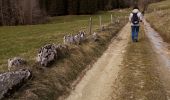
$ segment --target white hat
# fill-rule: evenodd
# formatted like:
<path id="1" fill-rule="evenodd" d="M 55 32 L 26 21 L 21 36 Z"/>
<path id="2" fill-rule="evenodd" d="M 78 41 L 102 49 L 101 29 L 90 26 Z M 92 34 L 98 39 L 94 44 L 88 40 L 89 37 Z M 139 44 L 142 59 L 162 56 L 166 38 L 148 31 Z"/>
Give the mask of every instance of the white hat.
<path id="1" fill-rule="evenodd" d="M 139 11 L 138 9 L 135 9 L 131 12 L 136 13 L 140 12 Z"/>

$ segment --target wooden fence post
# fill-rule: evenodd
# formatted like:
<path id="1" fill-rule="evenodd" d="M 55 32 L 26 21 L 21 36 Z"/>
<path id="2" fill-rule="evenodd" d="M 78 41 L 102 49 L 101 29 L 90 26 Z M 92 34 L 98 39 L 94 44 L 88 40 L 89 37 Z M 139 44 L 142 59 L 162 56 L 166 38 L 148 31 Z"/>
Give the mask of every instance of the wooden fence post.
<path id="1" fill-rule="evenodd" d="M 89 33 L 91 36 L 92 32 L 92 18 L 90 16 L 89 27 Z"/>
<path id="2" fill-rule="evenodd" d="M 113 15 L 111 13 L 111 23 L 113 23 Z"/>
<path id="3" fill-rule="evenodd" d="M 99 16 L 99 26 L 102 31 L 102 18 L 103 17 Z"/>

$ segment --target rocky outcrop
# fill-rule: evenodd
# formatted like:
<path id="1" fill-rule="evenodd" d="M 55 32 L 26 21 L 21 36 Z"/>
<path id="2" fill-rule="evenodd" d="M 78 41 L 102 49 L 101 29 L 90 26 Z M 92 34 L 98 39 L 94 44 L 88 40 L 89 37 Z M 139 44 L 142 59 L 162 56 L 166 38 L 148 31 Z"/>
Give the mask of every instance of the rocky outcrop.
<path id="1" fill-rule="evenodd" d="M 38 63 L 42 66 L 46 67 L 51 63 L 56 60 L 62 58 L 66 55 L 68 54 L 69 50 L 68 46 L 67 45 L 63 45 L 59 44 L 59 45 L 52 44 L 48 44 L 44 46 L 39 50 L 38 55 L 36 59 Z"/>
<path id="2" fill-rule="evenodd" d="M 11 71 L 9 70 L 13 70 L 22 69 L 20 68 L 26 65 L 26 60 L 23 59 L 19 57 L 15 57 L 11 59 L 8 59 L 8 70 Z"/>
<path id="3" fill-rule="evenodd" d="M 92 35 L 92 39 L 95 41 L 98 41 L 99 39 L 99 37 L 97 33 L 95 31 Z"/>
<path id="4" fill-rule="evenodd" d="M 44 46 L 39 50 L 37 58 L 37 62 L 41 65 L 47 67 L 49 63 L 53 62 L 57 57 L 57 53 L 56 46 L 55 44 L 48 44 Z"/>
<path id="5" fill-rule="evenodd" d="M 65 35 L 63 39 L 64 44 L 77 44 L 78 45 L 83 42 L 86 38 L 85 35 L 87 34 L 83 31 L 81 31 L 75 35 Z"/>
<path id="6" fill-rule="evenodd" d="M 16 90 L 14 89 L 17 89 L 26 81 L 31 77 L 31 72 L 28 70 L 18 70 L 20 71 L 9 72 L 5 72 L 7 73 L 0 74 L 0 99 L 1 99 L 9 95 L 14 91 Z"/>

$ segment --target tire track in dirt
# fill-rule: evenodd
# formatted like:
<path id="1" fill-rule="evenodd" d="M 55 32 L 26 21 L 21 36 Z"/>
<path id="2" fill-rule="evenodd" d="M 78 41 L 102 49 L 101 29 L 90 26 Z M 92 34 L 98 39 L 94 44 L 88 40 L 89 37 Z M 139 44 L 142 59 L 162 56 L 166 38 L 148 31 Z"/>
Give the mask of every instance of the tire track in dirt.
<path id="1" fill-rule="evenodd" d="M 113 100 L 167 100 L 166 92 L 162 83 L 159 74 L 159 70 L 158 72 L 157 67 L 159 67 L 156 57 L 155 53 L 156 54 L 152 48 L 152 46 L 147 37 L 145 34 L 143 27 L 141 27 L 141 30 L 139 34 L 139 42 L 135 43 L 130 42 L 127 48 L 127 51 L 124 57 L 123 64 L 119 73 L 118 79 L 115 85 L 114 90 L 115 90 L 113 94 L 117 93 L 113 96 Z"/>
<path id="2" fill-rule="evenodd" d="M 76 87 L 75 89 L 71 94 L 66 100 L 111 100 L 112 98 L 113 89 L 112 88 L 115 81 L 117 77 L 118 73 L 120 69 L 119 65 L 120 66 L 122 62 L 125 49 L 129 40 L 130 34 L 130 24 L 128 23 L 121 31 L 116 38 L 112 40 L 112 41 L 108 48 L 102 56 L 94 65 L 91 70 L 89 70 Z"/>
<path id="3" fill-rule="evenodd" d="M 170 44 L 169 44 L 165 42 L 164 41 L 163 39 L 158 32 L 156 32 L 146 20 L 144 20 L 145 30 L 147 36 L 152 44 L 152 47 L 153 49 L 156 53 L 158 59 L 159 67 L 158 67 L 160 78 L 163 84 L 166 91 L 168 100 L 170 100 Z"/>

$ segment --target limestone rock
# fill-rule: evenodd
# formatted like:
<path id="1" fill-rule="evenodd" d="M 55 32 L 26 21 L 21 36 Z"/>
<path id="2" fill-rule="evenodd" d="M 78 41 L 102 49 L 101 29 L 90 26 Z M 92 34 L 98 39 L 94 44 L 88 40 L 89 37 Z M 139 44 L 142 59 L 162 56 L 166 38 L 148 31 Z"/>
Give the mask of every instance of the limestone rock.
<path id="1" fill-rule="evenodd" d="M 56 59 L 57 57 L 57 53 L 55 44 L 48 44 L 44 46 L 39 50 L 37 58 L 37 62 L 41 64 L 43 66 L 47 67 L 49 63 L 50 63 Z"/>
<path id="2" fill-rule="evenodd" d="M 14 70 L 19 69 L 25 65 L 26 64 L 26 60 L 23 59 L 19 57 L 15 57 L 11 59 L 8 59 L 8 70 Z"/>
<path id="3" fill-rule="evenodd" d="M 94 41 L 98 41 L 99 39 L 99 37 L 97 33 L 95 31 L 92 36 L 92 37 Z"/>
<path id="4" fill-rule="evenodd" d="M 75 35 L 65 35 L 63 39 L 64 44 L 79 44 L 85 40 L 85 32 L 83 31 L 81 31 Z"/>
<path id="5" fill-rule="evenodd" d="M 20 71 L 8 72 L 0 74 L 0 99 L 4 98 L 6 96 L 10 95 L 11 92 L 15 91 L 15 89 L 17 89 L 26 81 L 31 77 L 31 72 L 28 70 L 18 70 Z"/>

